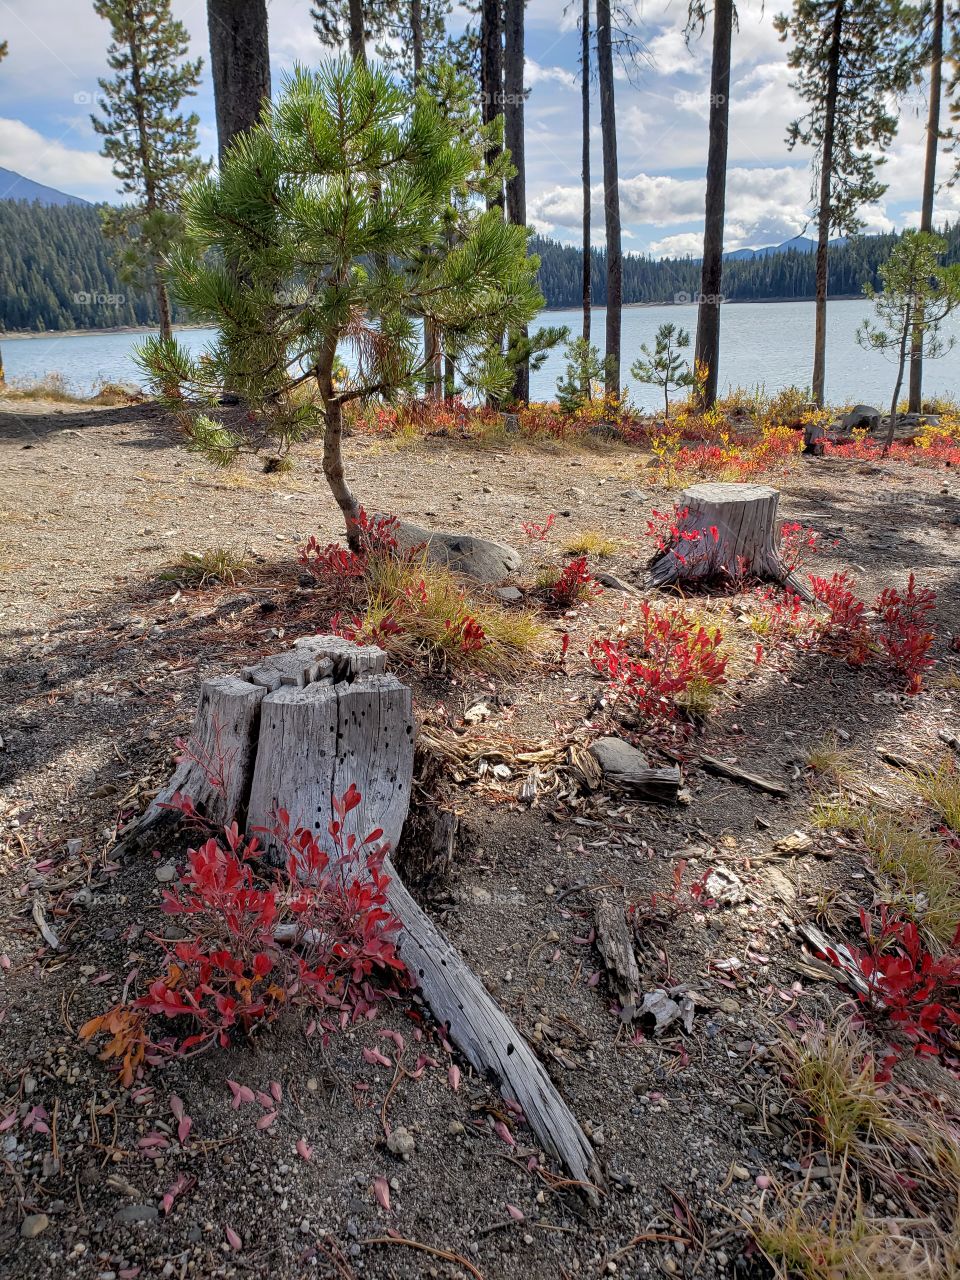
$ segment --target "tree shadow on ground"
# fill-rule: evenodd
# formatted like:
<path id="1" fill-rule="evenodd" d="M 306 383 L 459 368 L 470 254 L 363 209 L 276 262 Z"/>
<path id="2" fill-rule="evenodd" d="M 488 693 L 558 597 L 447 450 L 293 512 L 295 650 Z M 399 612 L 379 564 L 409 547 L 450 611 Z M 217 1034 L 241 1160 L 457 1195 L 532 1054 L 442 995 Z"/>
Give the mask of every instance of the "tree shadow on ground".
<path id="1" fill-rule="evenodd" d="M 86 428 L 134 425 L 144 428 L 119 443 L 144 449 L 166 448 L 180 440 L 180 435 L 169 414 L 154 403 L 106 407 L 66 405 L 54 410 L 45 403 L 41 409 L 28 402 L 19 407 L 7 399 L 0 408 L 0 442 L 18 443 L 24 448 L 36 447 L 65 432 L 81 435 Z"/>

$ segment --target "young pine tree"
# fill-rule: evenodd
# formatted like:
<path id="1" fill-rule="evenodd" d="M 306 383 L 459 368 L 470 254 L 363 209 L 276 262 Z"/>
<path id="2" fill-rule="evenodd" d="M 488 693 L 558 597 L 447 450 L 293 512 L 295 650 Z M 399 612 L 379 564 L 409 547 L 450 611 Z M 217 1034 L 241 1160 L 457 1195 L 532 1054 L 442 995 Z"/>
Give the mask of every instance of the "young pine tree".
<path id="1" fill-rule="evenodd" d="M 876 325 L 867 319 L 857 331 L 857 340 L 863 348 L 877 351 L 894 361 L 897 369 L 884 452 L 888 451 L 895 438 L 898 405 L 907 361 L 913 351 L 919 351 L 923 359 L 939 358 L 952 349 L 956 340 L 953 335 L 943 339 L 940 331 L 943 320 L 960 305 L 960 264 L 947 267 L 940 266 L 938 260 L 947 245 L 941 237 L 926 232 L 909 230 L 904 233 L 886 262 L 879 268 L 884 291 L 877 293 L 868 285 L 864 291 L 873 301 L 880 324 Z"/>
<path id="2" fill-rule="evenodd" d="M 597 348 L 581 336 L 566 343 L 566 365 L 564 377 L 557 382 L 557 400 L 562 412 L 572 414 L 592 400 L 595 387 L 603 396 L 603 384 L 606 374 L 606 361 L 601 357 Z"/>
<path id="3" fill-rule="evenodd" d="M 166 403 L 177 410 L 192 446 L 220 464 L 269 444 L 282 452 L 302 439 L 322 435 L 324 475 L 345 519 L 348 543 L 359 545 L 359 505 L 346 480 L 341 445 L 344 406 L 350 403 L 420 392 L 426 371 L 419 324 L 434 325 L 464 382 L 482 393 L 506 394 L 514 373 L 495 342 L 502 329 L 526 324 L 544 303 L 536 283 L 537 259 L 526 255 L 526 229 L 505 225 L 499 210 L 471 213 L 458 240 L 446 252 L 450 211 L 466 191 L 485 180 L 483 139 L 463 134 L 426 89 L 411 92 L 357 60 L 295 73 L 260 125 L 237 138 L 220 171 L 194 185 L 185 196 L 187 239 L 172 257 L 171 276 L 176 295 L 198 320 L 217 326 L 220 338 L 197 359 L 173 341 L 153 337 L 140 347 L 140 359 Z M 237 393 L 241 407 L 222 405 L 224 389 Z M 336 376 L 342 354 L 350 372 Z"/>
<path id="4" fill-rule="evenodd" d="M 671 389 L 694 385 L 694 376 L 684 352 L 690 347 L 690 334 L 672 323 L 666 323 L 658 327 L 653 352 L 644 343 L 640 348 L 643 358 L 638 358 L 631 367 L 631 374 L 641 382 L 662 387 L 664 395 L 665 418 L 669 418 L 669 393 Z"/>
<path id="5" fill-rule="evenodd" d="M 812 194 L 817 220 L 815 341 L 812 382 L 813 398 L 822 407 L 825 395 L 826 315 L 828 288 L 828 245 L 831 232 L 846 236 L 861 228 L 860 207 L 879 200 L 887 186 L 878 179 L 878 167 L 898 128 L 890 99 L 905 89 L 911 78 L 908 53 L 910 28 L 899 0 L 794 0 L 792 12 L 774 19 L 781 39 L 792 43 L 786 61 L 795 75 L 793 86 L 808 107 L 805 115 L 791 124 L 786 138 L 790 149 L 799 144 L 814 149 L 814 178 Z"/>
<path id="6" fill-rule="evenodd" d="M 184 24 L 172 17 L 171 0 L 94 0 L 95 12 L 110 24 L 112 37 L 107 56 L 114 77 L 98 81 L 104 95 L 99 101 L 101 116 L 92 116 L 93 129 L 105 139 L 101 153 L 112 161 L 121 194 L 133 197 L 132 203 L 103 211 L 104 234 L 117 242 L 121 278 L 136 287 L 151 287 L 156 291 L 162 337 L 171 337 L 171 315 L 167 290 L 159 268 L 181 232 L 179 201 L 184 186 L 201 175 L 208 166 L 197 155 L 197 114 L 185 116 L 177 111 L 184 97 L 195 94 L 200 78 L 201 61 L 185 60 L 190 44 Z"/>

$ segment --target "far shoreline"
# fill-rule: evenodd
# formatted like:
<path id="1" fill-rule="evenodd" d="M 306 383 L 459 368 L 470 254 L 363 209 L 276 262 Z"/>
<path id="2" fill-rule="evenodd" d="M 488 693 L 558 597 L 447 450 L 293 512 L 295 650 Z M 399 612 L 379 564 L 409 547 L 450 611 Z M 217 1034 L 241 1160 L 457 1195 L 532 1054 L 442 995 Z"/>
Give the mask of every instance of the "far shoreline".
<path id="1" fill-rule="evenodd" d="M 34 330 L 0 331 L 0 342 L 27 340 L 35 338 L 68 338 L 84 336 L 107 336 L 113 334 L 149 334 L 158 332 L 157 326 L 116 326 L 105 328 L 91 328 L 60 330 Z M 779 298 L 747 299 L 727 299 L 722 306 L 745 305 L 773 305 L 802 302 L 815 302 L 814 298 L 783 297 Z M 624 310 L 681 306 L 697 306 L 696 302 L 675 303 L 668 300 L 656 302 L 635 302 L 622 304 Z M 174 332 L 211 329 L 215 326 L 198 323 L 180 323 L 173 326 Z M 540 314 L 567 311 L 579 312 L 583 309 L 580 304 L 544 307 Z M 831 295 L 829 302 L 858 300 L 865 301 L 862 294 L 850 295 Z M 594 304 L 593 310 L 605 310 L 605 304 Z"/>

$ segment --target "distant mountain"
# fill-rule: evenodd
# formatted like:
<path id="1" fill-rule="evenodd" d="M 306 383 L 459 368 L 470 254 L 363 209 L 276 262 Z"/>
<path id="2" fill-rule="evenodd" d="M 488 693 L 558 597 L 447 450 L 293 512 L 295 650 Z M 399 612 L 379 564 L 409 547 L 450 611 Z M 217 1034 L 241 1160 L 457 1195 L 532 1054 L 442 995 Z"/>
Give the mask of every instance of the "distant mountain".
<path id="1" fill-rule="evenodd" d="M 776 254 L 794 252 L 806 254 L 815 252 L 817 247 L 817 241 L 811 238 L 802 236 L 797 236 L 778 245 L 768 246 L 757 248 L 745 248 L 723 254 L 726 260 L 734 261 L 769 257 Z M 842 246 L 847 242 L 845 237 L 837 237 L 829 241 L 829 247 L 833 249 Z"/>
<path id="2" fill-rule="evenodd" d="M 91 203 L 78 197 L 61 192 L 55 189 L 33 181 L 13 171 L 0 167 L 0 200 L 25 201 L 32 203 L 36 202 L 44 206 L 88 205 Z"/>

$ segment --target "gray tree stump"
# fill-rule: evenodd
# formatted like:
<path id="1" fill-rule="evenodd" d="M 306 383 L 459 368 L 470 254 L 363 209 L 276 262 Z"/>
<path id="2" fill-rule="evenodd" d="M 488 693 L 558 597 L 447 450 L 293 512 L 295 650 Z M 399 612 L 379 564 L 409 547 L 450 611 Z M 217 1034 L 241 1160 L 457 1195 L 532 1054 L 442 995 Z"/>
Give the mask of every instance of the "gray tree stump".
<path id="1" fill-rule="evenodd" d="M 383 669 L 386 657 L 379 649 L 357 647 L 338 637 L 317 636 L 299 639 L 292 650 L 245 669 L 246 681 L 230 677 L 205 682 L 189 751 L 168 785 L 138 824 L 147 827 L 164 813 L 161 798 L 179 790 L 216 822 L 240 821 L 276 856 L 282 843 L 274 834 L 278 809 L 288 812 L 291 828 L 302 826 L 324 835 L 334 814 L 333 803 L 354 783 L 363 799 L 350 815 L 349 829 L 361 838 L 380 827 L 391 848 L 398 846 L 410 803 L 414 753 L 414 726 L 411 691 Z M 533 1051 L 450 942 L 410 896 L 388 856 L 384 861 L 389 909 L 401 926 L 396 945 L 413 981 L 448 1036 L 476 1071 L 493 1081 L 507 1099 L 518 1103 L 539 1143 L 594 1195 L 602 1174 L 589 1141 Z M 192 760 L 227 742 L 231 763 L 227 789 L 215 800 L 216 779 Z"/>
<path id="2" fill-rule="evenodd" d="M 653 587 L 709 579 L 725 573 L 735 579 L 745 574 L 779 583 L 808 601 L 811 597 L 809 590 L 783 563 L 779 553 L 778 492 L 774 487 L 759 484 L 710 482 L 694 485 L 683 491 L 677 506 L 688 513 L 678 523 L 679 531 L 700 534 L 696 540 L 680 540 L 654 555 L 649 564 L 648 584 Z"/>

